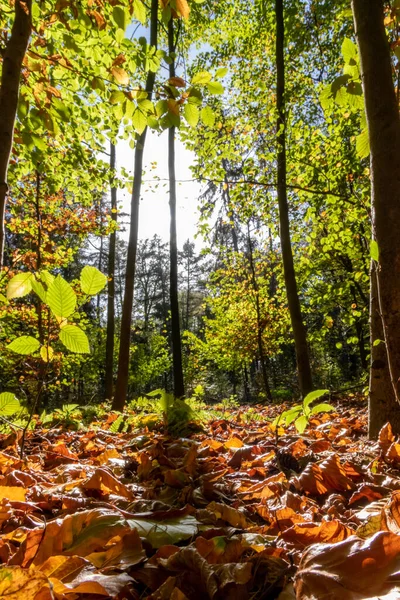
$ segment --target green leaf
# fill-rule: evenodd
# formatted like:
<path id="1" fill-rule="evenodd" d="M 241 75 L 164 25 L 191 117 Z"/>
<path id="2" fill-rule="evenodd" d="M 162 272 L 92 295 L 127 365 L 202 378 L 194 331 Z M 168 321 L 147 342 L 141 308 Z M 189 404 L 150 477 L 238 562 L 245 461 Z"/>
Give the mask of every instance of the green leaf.
<path id="1" fill-rule="evenodd" d="M 40 346 L 40 342 L 36 339 L 31 336 L 22 336 L 17 338 L 5 347 L 10 350 L 16 353 L 24 355 L 32 354 L 37 351 Z"/>
<path id="2" fill-rule="evenodd" d="M 168 111 L 168 102 L 165 100 L 160 100 L 156 103 L 155 107 L 156 115 L 160 117 Z"/>
<path id="3" fill-rule="evenodd" d="M 224 67 L 223 67 L 221 68 L 220 68 L 216 71 L 215 76 L 216 79 L 223 78 L 228 72 L 228 68 Z"/>
<path id="4" fill-rule="evenodd" d="M 370 149 L 368 129 L 364 129 L 356 138 L 356 149 L 358 157 L 361 159 L 368 157 L 370 153 Z"/>
<path id="5" fill-rule="evenodd" d="M 354 65 L 357 61 L 358 55 L 357 47 L 355 43 L 349 38 L 345 38 L 342 43 L 341 52 L 345 62 L 348 64 L 352 64 L 352 61 L 354 61 Z"/>
<path id="6" fill-rule="evenodd" d="M 216 81 L 212 81 L 208 83 L 207 84 L 207 88 L 210 93 L 214 95 L 218 95 L 223 94 L 224 90 L 224 89 L 221 83 Z"/>
<path id="7" fill-rule="evenodd" d="M 114 105 L 117 104 L 124 102 L 126 99 L 126 98 L 125 94 L 121 91 L 113 91 L 110 95 L 109 100 L 110 104 Z"/>
<path id="8" fill-rule="evenodd" d="M 194 75 L 191 82 L 193 85 L 196 84 L 205 84 L 211 81 L 212 77 L 210 73 L 206 71 L 202 71 Z"/>
<path id="9" fill-rule="evenodd" d="M 301 415 L 295 422 L 295 427 L 299 434 L 302 434 L 306 428 L 308 423 L 308 420 L 306 416 L 305 415 Z"/>
<path id="10" fill-rule="evenodd" d="M 328 403 L 320 403 L 312 408 L 311 411 L 311 415 L 313 415 L 319 413 L 324 413 L 334 411 L 337 409 Z"/>
<path id="11" fill-rule="evenodd" d="M 201 119 L 205 126 L 212 127 L 214 126 L 215 120 L 215 115 L 212 109 L 208 106 L 205 107 L 201 109 L 200 115 Z"/>
<path id="12" fill-rule="evenodd" d="M 107 277 L 102 273 L 95 267 L 90 266 L 86 266 L 81 270 L 80 281 L 81 288 L 84 293 L 88 295 L 94 295 L 101 291 L 105 286 L 107 282 Z"/>
<path id="13" fill-rule="evenodd" d="M 145 24 L 146 20 L 146 10 L 145 6 L 141 0 L 134 0 L 133 7 L 135 18 L 143 24 Z"/>
<path id="14" fill-rule="evenodd" d="M 0 394 L 0 415 L 9 416 L 14 414 L 19 411 L 21 407 L 19 401 L 12 392 L 4 392 Z"/>
<path id="15" fill-rule="evenodd" d="M 137 109 L 136 109 L 132 117 L 132 123 L 137 133 L 141 134 L 143 132 L 147 125 L 147 119 L 146 117 L 141 110 Z"/>
<path id="16" fill-rule="evenodd" d="M 330 391 L 327 389 L 318 389 L 320 390 L 315 390 L 311 392 L 304 398 L 303 403 L 303 407 L 305 411 L 313 401 L 328 393 Z"/>
<path id="17" fill-rule="evenodd" d="M 76 295 L 70 284 L 63 279 L 60 275 L 58 275 L 48 289 L 46 297 L 46 302 L 56 317 L 66 318 L 74 312 L 76 305 Z"/>
<path id="18" fill-rule="evenodd" d="M 302 405 L 298 405 L 282 413 L 281 422 L 284 422 L 286 426 L 290 425 L 299 415 L 302 411 Z"/>
<path id="19" fill-rule="evenodd" d="M 197 124 L 199 119 L 199 112 L 198 108 L 194 104 L 186 103 L 184 107 L 184 116 L 188 124 L 192 127 L 196 127 Z"/>
<path id="20" fill-rule="evenodd" d="M 113 422 L 109 428 L 109 432 L 110 431 L 113 433 L 118 433 L 123 422 L 124 422 L 125 418 L 123 414 L 120 414 L 114 422 L 113 420 Z"/>
<path id="21" fill-rule="evenodd" d="M 385 343 L 384 340 L 379 339 L 375 339 L 373 343 L 373 347 L 375 347 L 382 343 Z"/>
<path id="22" fill-rule="evenodd" d="M 26 296 L 32 289 L 32 285 L 33 273 L 20 273 L 12 278 L 9 282 L 7 288 L 7 299 L 11 299 Z"/>
<path id="23" fill-rule="evenodd" d="M 370 254 L 371 258 L 377 262 L 379 261 L 379 249 L 378 244 L 376 240 L 372 240 L 370 244 Z"/>
<path id="24" fill-rule="evenodd" d="M 127 23 L 126 22 L 126 17 L 125 12 L 123 8 L 116 5 L 113 9 L 113 19 L 114 21 L 121 30 L 125 31 Z"/>
<path id="25" fill-rule="evenodd" d="M 43 303 L 46 303 L 46 292 L 41 282 L 38 281 L 34 278 L 33 277 L 31 283 L 33 291 L 34 291 L 38 296 Z"/>
<path id="26" fill-rule="evenodd" d="M 84 332 L 78 326 L 74 325 L 66 325 L 61 328 L 59 336 L 61 341 L 66 347 L 69 350 L 76 353 L 90 353 L 89 344 L 88 338 Z"/>
<path id="27" fill-rule="evenodd" d="M 48 288 L 54 281 L 55 277 L 49 272 L 45 270 L 43 271 L 41 271 L 40 276 L 41 280 L 47 285 Z"/>

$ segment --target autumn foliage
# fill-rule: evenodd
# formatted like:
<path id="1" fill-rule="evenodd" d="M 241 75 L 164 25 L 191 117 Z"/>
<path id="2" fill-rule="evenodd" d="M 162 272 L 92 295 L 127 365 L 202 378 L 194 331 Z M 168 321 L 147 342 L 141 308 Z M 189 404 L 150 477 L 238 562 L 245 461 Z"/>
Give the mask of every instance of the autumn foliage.
<path id="1" fill-rule="evenodd" d="M 360 408 L 362 400 L 353 397 L 337 405 L 337 412 L 312 418 L 304 436 L 298 436 L 293 428 L 276 430 L 270 423 L 277 412 L 276 407 L 228 411 L 220 406 L 201 432 L 182 439 L 168 436 L 162 424 L 123 434 L 111 432 L 114 414 L 82 431 L 38 428 L 27 436 L 25 458 L 19 457 L 20 434 L 16 433 L 0 438 L 0 559 L 0 597 L 35 599 L 123 598 L 176 599 L 273 598 L 307 600 L 316 599 L 397 598 L 398 557 L 400 550 L 400 501 L 398 471 L 400 460 L 400 445 L 386 425 L 376 443 L 366 441 L 366 415 Z"/>

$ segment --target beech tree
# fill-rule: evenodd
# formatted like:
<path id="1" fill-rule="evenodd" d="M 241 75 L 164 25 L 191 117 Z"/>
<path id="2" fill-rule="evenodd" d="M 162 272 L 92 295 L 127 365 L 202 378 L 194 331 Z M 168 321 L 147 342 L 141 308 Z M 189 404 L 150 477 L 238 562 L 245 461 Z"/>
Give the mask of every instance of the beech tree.
<path id="1" fill-rule="evenodd" d="M 7 173 L 13 141 L 14 126 L 18 105 L 19 91 L 22 63 L 27 49 L 32 28 L 32 0 L 15 0 L 14 20 L 10 35 L 4 51 L 0 90 L 0 271 L 3 265 L 5 231 L 4 226 L 6 199 L 8 190 Z"/>
<path id="2" fill-rule="evenodd" d="M 400 127 L 399 108 L 393 84 L 390 50 L 384 24 L 384 0 L 353 0 L 352 5 L 356 36 L 360 54 L 362 82 L 371 153 L 372 217 L 372 246 L 370 319 L 371 323 L 371 352 L 369 406 L 369 435 L 375 438 L 384 422 L 389 421 L 396 432 L 400 433 L 400 226 Z"/>

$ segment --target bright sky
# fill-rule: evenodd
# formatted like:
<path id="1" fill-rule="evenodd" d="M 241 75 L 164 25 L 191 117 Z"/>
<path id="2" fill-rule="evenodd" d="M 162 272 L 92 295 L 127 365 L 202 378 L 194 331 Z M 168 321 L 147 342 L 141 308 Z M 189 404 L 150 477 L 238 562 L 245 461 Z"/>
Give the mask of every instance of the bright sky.
<path id="1" fill-rule="evenodd" d="M 151 238 L 156 233 L 166 241 L 169 241 L 169 208 L 167 152 L 167 145 L 168 135 L 167 130 L 160 135 L 148 129 L 145 148 L 144 163 L 144 172 L 142 188 L 142 198 L 140 206 L 139 229 L 139 239 Z M 198 218 L 197 201 L 200 191 L 200 186 L 196 181 L 177 183 L 177 225 L 178 245 L 180 249 L 188 238 L 196 243 L 196 247 L 201 247 L 200 239 L 194 240 Z M 193 179 L 190 169 L 194 156 L 190 151 L 186 150 L 182 142 L 176 139 L 176 181 Z M 117 147 L 117 166 L 126 168 L 131 175 L 133 168 L 134 152 L 125 141 L 120 141 Z M 124 213 L 130 213 L 130 195 L 128 191 L 119 190 L 118 200 Z M 125 240 L 128 236 L 128 229 L 120 234 Z M 152 163 L 156 163 L 155 168 L 152 168 Z M 155 179 L 160 178 L 160 183 Z"/>

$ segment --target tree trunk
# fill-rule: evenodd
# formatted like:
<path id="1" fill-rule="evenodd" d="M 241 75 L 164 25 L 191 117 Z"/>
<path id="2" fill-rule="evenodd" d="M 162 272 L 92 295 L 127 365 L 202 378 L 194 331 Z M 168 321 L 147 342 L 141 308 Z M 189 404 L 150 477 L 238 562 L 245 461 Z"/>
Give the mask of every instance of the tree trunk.
<path id="1" fill-rule="evenodd" d="M 362 80 L 371 154 L 371 175 L 372 231 L 379 248 L 379 262 L 371 266 L 371 359 L 369 407 L 369 435 L 374 438 L 384 423 L 389 420 L 396 433 L 400 433 L 399 381 L 400 377 L 400 172 L 400 117 L 393 84 L 390 51 L 384 25 L 383 0 L 353 0 L 352 7 L 356 34 L 360 56 Z M 385 341 L 374 347 L 374 342 L 379 339 Z"/>
<path id="2" fill-rule="evenodd" d="M 278 116 L 277 123 L 277 194 L 279 211 L 280 233 L 285 285 L 291 322 L 294 338 L 300 392 L 303 397 L 312 389 L 312 379 L 306 331 L 302 316 L 295 273 L 291 243 L 287 194 L 286 173 L 286 130 L 285 85 L 284 46 L 284 29 L 283 0 L 276 0 L 275 8 L 276 12 L 276 61 L 277 77 L 276 100 Z"/>
<path id="3" fill-rule="evenodd" d="M 117 188 L 113 184 L 111 187 L 111 217 L 113 228 L 109 240 L 108 264 L 107 315 L 106 341 L 105 378 L 105 399 L 111 400 L 113 396 L 114 377 L 113 373 L 114 365 L 114 347 L 115 325 L 115 268 L 116 246 L 117 201 Z M 110 145 L 110 169 L 111 177 L 115 177 L 116 159 L 116 150 L 115 146 L 112 142 Z"/>
<path id="4" fill-rule="evenodd" d="M 6 200 L 8 189 L 7 178 L 8 166 L 12 148 L 14 127 L 18 103 L 20 79 L 22 64 L 28 45 L 32 27 L 31 14 L 32 0 L 15 0 L 15 16 L 11 34 L 5 49 L 3 56 L 0 95 L 0 271 L 3 266 L 4 254 L 5 232 L 4 224 L 5 216 Z"/>
<path id="5" fill-rule="evenodd" d="M 112 406 L 113 410 L 122 411 L 125 404 L 128 387 L 132 313 L 134 293 L 134 285 L 138 237 L 139 211 L 142 177 L 144 149 L 147 131 L 147 126 L 136 142 L 134 165 L 134 180 L 131 201 L 131 214 L 125 282 L 125 289 L 121 321 L 120 347 L 119 354 L 117 380 L 115 394 Z M 157 47 L 157 32 L 158 0 L 151 0 L 150 46 Z M 148 71 L 145 90 L 151 100 L 155 79 L 155 73 Z"/>
<path id="6" fill-rule="evenodd" d="M 257 329 L 257 340 L 259 357 L 261 365 L 263 379 L 264 389 L 266 396 L 269 401 L 273 400 L 269 384 L 264 346 L 262 335 L 263 331 L 261 316 L 260 298 L 259 289 L 254 264 L 252 247 L 249 224 L 247 226 L 248 235 L 249 257 L 253 289 L 255 293 Z"/>
<path id="7" fill-rule="evenodd" d="M 168 156 L 170 221 L 170 293 L 171 315 L 171 331 L 173 364 L 174 394 L 177 398 L 184 396 L 184 384 L 182 362 L 182 355 L 179 312 L 178 291 L 178 261 L 177 242 L 176 219 L 176 186 L 175 163 L 175 128 L 173 125 L 168 132 Z M 173 54 L 175 50 L 173 17 L 171 16 L 168 25 L 168 39 L 169 55 Z M 175 62 L 173 59 L 169 66 L 169 72 L 170 78 L 175 77 Z"/>

